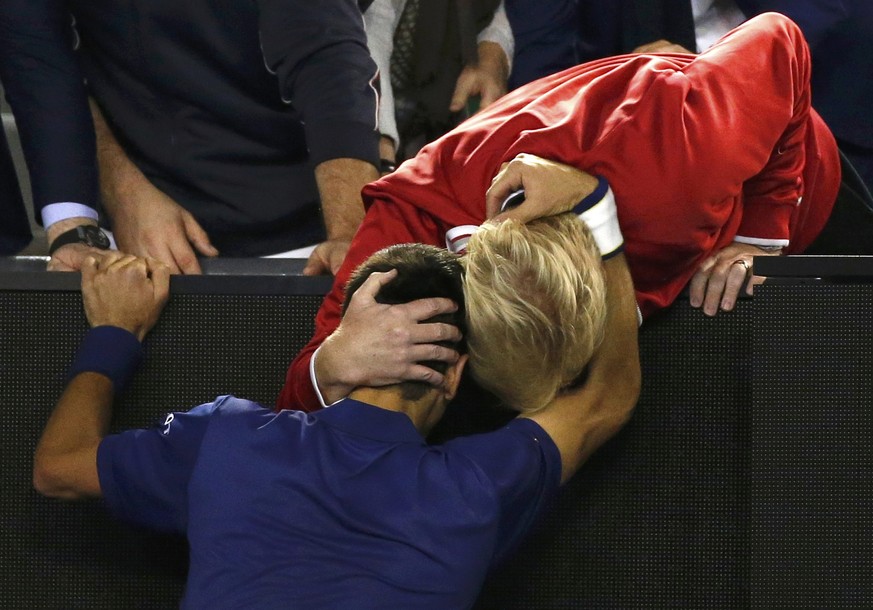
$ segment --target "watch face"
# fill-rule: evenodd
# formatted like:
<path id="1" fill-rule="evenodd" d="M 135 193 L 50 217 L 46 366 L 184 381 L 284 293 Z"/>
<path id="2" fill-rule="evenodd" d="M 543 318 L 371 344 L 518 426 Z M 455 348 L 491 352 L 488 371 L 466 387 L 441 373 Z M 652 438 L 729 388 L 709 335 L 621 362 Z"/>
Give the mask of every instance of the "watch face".
<path id="1" fill-rule="evenodd" d="M 110 242 L 108 237 L 99 227 L 91 225 L 87 225 L 78 227 L 80 240 L 87 245 L 101 249 L 108 249 L 110 246 Z"/>

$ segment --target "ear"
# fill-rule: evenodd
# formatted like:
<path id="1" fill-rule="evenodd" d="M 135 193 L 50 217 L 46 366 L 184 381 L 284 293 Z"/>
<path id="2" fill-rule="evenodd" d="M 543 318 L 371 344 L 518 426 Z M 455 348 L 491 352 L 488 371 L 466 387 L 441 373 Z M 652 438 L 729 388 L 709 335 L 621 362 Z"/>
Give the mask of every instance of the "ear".
<path id="1" fill-rule="evenodd" d="M 447 401 L 451 401 L 456 394 L 461 380 L 463 371 L 468 359 L 468 355 L 463 353 L 455 363 L 448 368 L 444 374 L 444 397 Z"/>

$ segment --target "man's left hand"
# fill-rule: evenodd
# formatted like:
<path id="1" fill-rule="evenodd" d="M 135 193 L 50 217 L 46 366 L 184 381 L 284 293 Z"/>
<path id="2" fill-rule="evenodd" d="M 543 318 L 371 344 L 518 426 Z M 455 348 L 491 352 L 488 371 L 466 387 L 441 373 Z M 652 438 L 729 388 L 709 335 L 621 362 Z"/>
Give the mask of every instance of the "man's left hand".
<path id="1" fill-rule="evenodd" d="M 719 310 L 731 311 L 734 307 L 739 294 L 745 285 L 746 294 L 751 295 L 754 286 L 763 283 L 765 278 L 753 274 L 752 264 L 754 256 L 778 256 L 782 250 L 764 250 L 749 244 L 735 242 L 703 262 L 689 284 L 690 303 L 693 308 L 702 307 L 705 315 L 714 317 Z"/>
<path id="2" fill-rule="evenodd" d="M 640 46 L 634 49 L 632 53 L 644 54 L 663 53 L 676 53 L 693 54 L 695 53 L 676 43 L 664 39 L 660 39 Z"/>
<path id="3" fill-rule="evenodd" d="M 114 251 L 101 253 L 99 257 L 89 256 L 82 265 L 82 294 L 87 318 L 92 327 L 107 325 L 119 327 L 129 331 L 141 341 L 154 325 L 169 296 L 169 286 L 170 268 L 155 259 L 144 259 Z"/>
<path id="4" fill-rule="evenodd" d="M 584 198 L 596 189 L 598 181 L 594 176 L 576 168 L 527 153 L 520 153 L 511 161 L 502 165 L 486 194 L 486 218 L 493 218 L 497 220 L 515 219 L 523 223 L 539 218 L 558 214 L 569 211 Z M 510 194 L 521 189 L 525 189 L 525 201 L 518 207 L 498 215 L 503 202 Z"/>
<path id="5" fill-rule="evenodd" d="M 52 255 L 47 265 L 47 271 L 80 271 L 84 262 L 89 256 L 94 257 L 103 257 L 108 251 L 92 247 L 82 243 L 71 243 L 58 248 Z"/>
<path id="6" fill-rule="evenodd" d="M 303 271 L 303 275 L 309 275 L 309 276 L 330 274 L 335 275 L 339 269 L 350 247 L 350 240 L 335 239 L 326 241 L 319 244 L 312 252 Z"/>
<path id="7" fill-rule="evenodd" d="M 469 65 L 465 67 L 456 81 L 456 85 L 449 108 L 451 112 L 458 112 L 464 109 L 470 98 L 478 95 L 480 99 L 477 111 L 485 108 L 506 93 L 508 76 L 508 61 L 502 47 L 495 42 L 484 41 L 479 44 L 478 50 L 479 60 L 476 65 Z"/>

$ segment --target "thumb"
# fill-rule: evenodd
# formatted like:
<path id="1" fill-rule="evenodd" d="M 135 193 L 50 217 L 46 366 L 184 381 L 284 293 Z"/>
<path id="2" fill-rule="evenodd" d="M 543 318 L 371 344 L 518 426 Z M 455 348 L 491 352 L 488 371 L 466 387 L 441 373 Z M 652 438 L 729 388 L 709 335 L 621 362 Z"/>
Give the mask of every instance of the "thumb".
<path id="1" fill-rule="evenodd" d="M 519 206 L 501 213 L 493 217 L 492 221 L 499 223 L 511 220 L 524 224 L 529 222 L 537 217 L 535 214 L 527 212 L 533 208 L 525 205 L 529 202 L 526 201 Z"/>
<path id="2" fill-rule="evenodd" d="M 387 284 L 397 276 L 397 269 L 391 269 L 390 271 L 384 272 L 373 272 L 355 292 L 353 296 L 355 300 L 365 299 L 367 301 L 375 301 L 375 298 L 383 286 Z"/>
<path id="3" fill-rule="evenodd" d="M 513 166 L 508 163 L 503 163 L 500 170 L 493 180 L 491 185 L 486 192 L 486 218 L 492 218 L 499 214 L 500 208 L 505 200 L 514 192 L 522 188 L 524 184 L 519 172 L 514 171 Z"/>
<path id="4" fill-rule="evenodd" d="M 189 212 L 183 211 L 182 217 L 185 233 L 187 238 L 193 245 L 197 251 L 206 256 L 214 257 L 219 254 L 218 250 L 212 245 L 206 232 Z"/>

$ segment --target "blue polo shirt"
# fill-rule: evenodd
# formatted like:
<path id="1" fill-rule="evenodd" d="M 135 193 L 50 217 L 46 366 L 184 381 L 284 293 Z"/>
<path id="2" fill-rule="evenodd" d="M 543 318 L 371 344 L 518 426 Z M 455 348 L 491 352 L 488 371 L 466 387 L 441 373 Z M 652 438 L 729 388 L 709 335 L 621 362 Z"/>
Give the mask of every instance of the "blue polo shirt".
<path id="1" fill-rule="evenodd" d="M 155 429 L 129 431 L 103 439 L 98 452 L 99 482 L 108 507 L 116 516 L 147 527 L 187 533 L 190 544 L 190 568 L 183 608 L 468 608 L 474 603 L 488 569 L 519 541 L 560 484 L 560 454 L 550 437 L 533 421 L 519 418 L 496 432 L 456 439 L 439 446 L 428 446 L 407 416 L 349 399 L 312 415 L 288 410 L 277 414 L 249 401 L 225 395 L 185 413 L 172 413 Z"/>

